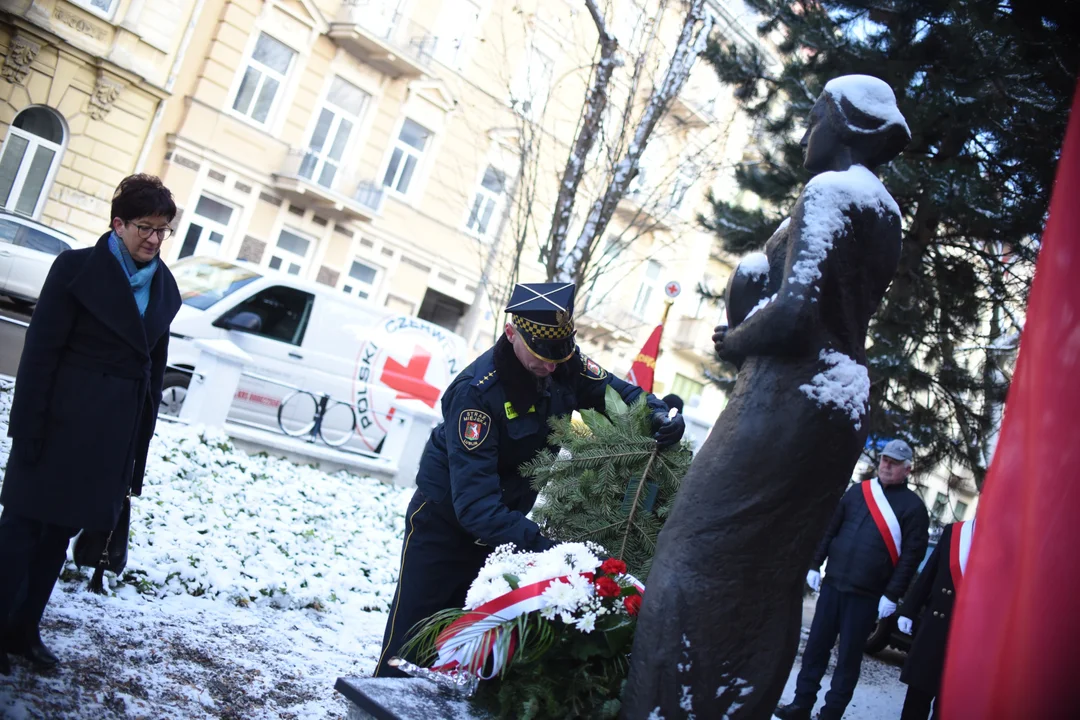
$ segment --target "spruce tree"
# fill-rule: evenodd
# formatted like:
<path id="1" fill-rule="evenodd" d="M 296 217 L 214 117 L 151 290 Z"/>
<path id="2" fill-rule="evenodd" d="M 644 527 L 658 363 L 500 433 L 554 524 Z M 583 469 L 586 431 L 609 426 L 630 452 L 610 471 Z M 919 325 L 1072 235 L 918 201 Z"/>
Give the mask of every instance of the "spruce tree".
<path id="1" fill-rule="evenodd" d="M 763 201 L 756 210 L 714 198 L 712 216 L 701 220 L 733 255 L 760 248 L 790 210 L 808 178 L 798 141 L 812 105 L 829 79 L 846 74 L 868 74 L 884 79 L 894 90 L 914 137 L 904 153 L 880 173 L 905 217 L 902 255 L 896 277 L 870 328 L 871 440 L 905 436 L 916 445 L 923 468 L 947 461 L 970 470 L 980 488 L 995 436 L 1030 284 L 1080 60 L 1079 2 L 1041 3 L 975 0 L 744 0 L 765 18 L 758 31 L 777 42 L 782 64 L 775 68 L 758 51 L 712 42 L 706 56 L 724 82 L 735 86 L 737 99 L 758 127 L 757 143 L 736 173 L 739 186 Z"/>
<path id="2" fill-rule="evenodd" d="M 545 450 L 523 468 L 523 474 L 533 479 L 533 486 L 541 494 L 532 515 L 546 537 L 563 542 L 589 541 L 600 545 L 608 555 L 624 560 L 631 574 L 644 581 L 648 574 L 659 532 L 667 518 L 679 486 L 690 465 L 692 454 L 685 443 L 663 450 L 658 449 L 652 436 L 651 411 L 643 396 L 629 408 L 610 386 L 605 396 L 605 412 L 581 410 L 583 425 L 573 422 L 570 417 L 552 418 L 550 443 L 560 448 L 558 454 Z"/>

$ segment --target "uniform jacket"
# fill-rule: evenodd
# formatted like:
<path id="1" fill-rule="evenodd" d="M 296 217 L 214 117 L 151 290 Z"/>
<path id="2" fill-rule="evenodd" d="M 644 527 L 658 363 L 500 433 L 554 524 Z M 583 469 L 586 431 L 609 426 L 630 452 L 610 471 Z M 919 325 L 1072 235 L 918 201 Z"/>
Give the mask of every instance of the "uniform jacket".
<path id="1" fill-rule="evenodd" d="M 893 566 L 888 550 L 868 507 L 859 483 L 849 488 L 841 500 L 814 557 L 812 568 L 819 568 L 827 557 L 828 563 L 824 580 L 840 590 L 878 597 L 884 595 L 896 603 L 905 593 L 925 554 L 928 543 L 929 517 L 924 503 L 906 484 L 889 486 L 882 485 L 885 495 L 901 526 L 901 550 L 898 562 Z"/>
<path id="2" fill-rule="evenodd" d="M 905 597 L 898 611 L 898 616 L 907 617 L 915 621 L 914 638 L 901 675 L 901 680 L 926 692 L 936 695 L 941 681 L 947 637 L 952 617 L 956 591 L 950 566 L 950 550 L 954 531 L 959 532 L 959 522 L 947 526 L 943 531 L 939 541 L 923 569 Z"/>
<path id="3" fill-rule="evenodd" d="M 526 516 L 535 503 L 536 493 L 518 470 L 548 444 L 549 418 L 569 415 L 574 409 L 604 409 L 605 388 L 612 386 L 629 405 L 644 392 L 639 388 L 612 376 L 578 350 L 573 358 L 543 382 L 534 406 L 516 409 L 510 402 L 508 372 L 496 370 L 497 345 L 460 372 L 442 398 L 443 422 L 433 430 L 423 454 L 417 478 L 417 488 L 438 510 L 461 526 L 476 542 L 492 546 L 511 542 L 526 550 L 543 550 L 553 545 Z M 666 405 L 649 394 L 646 401 L 658 412 L 666 412 Z"/>
<path id="4" fill-rule="evenodd" d="M 172 275 L 161 261 L 151 283 L 150 302 L 141 318 L 125 273 L 107 246 L 108 232 L 92 248 L 66 251 L 57 257 L 46 280 L 28 330 L 17 375 L 7 434 L 14 439 L 0 497 L 5 508 L 44 522 L 76 528 L 110 530 L 115 526 L 127 488 L 140 494 L 148 447 L 154 430 L 166 363 L 170 324 L 182 301 Z"/>

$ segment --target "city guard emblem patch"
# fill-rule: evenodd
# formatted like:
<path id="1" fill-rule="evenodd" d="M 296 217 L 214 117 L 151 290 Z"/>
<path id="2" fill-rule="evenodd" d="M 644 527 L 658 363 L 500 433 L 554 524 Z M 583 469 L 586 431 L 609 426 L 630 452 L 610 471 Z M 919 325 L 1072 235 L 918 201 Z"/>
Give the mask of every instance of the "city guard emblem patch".
<path id="1" fill-rule="evenodd" d="M 486 439 L 489 433 L 491 425 L 491 418 L 487 413 L 472 409 L 463 410 L 459 418 L 459 436 L 464 447 L 471 451 L 480 446 Z"/>
<path id="2" fill-rule="evenodd" d="M 592 379 L 603 379 L 608 373 L 594 361 L 586 356 L 582 356 L 583 363 L 585 370 L 584 375 Z"/>

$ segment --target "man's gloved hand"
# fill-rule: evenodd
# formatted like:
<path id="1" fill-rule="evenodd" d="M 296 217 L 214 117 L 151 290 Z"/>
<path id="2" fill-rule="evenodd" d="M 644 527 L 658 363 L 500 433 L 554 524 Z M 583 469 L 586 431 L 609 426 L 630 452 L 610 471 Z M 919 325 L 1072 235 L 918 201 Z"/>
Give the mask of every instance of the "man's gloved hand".
<path id="1" fill-rule="evenodd" d="M 683 435 L 685 430 L 685 422 L 681 413 L 673 416 L 675 417 L 669 417 L 661 413 L 657 413 L 653 417 L 654 438 L 660 448 L 666 448 L 679 442 Z"/>
<path id="2" fill-rule="evenodd" d="M 820 590 L 821 582 L 821 573 L 817 570 L 810 570 L 807 574 L 806 579 L 806 583 L 810 586 L 813 591 L 817 592 Z"/>
<path id="3" fill-rule="evenodd" d="M 879 601 L 878 610 L 878 621 L 891 615 L 896 611 L 897 605 L 896 603 L 890 600 L 886 596 L 882 596 Z"/>
<path id="4" fill-rule="evenodd" d="M 905 634 L 910 635 L 912 634 L 913 623 L 912 619 L 902 616 L 897 619 L 897 626 L 900 631 Z"/>

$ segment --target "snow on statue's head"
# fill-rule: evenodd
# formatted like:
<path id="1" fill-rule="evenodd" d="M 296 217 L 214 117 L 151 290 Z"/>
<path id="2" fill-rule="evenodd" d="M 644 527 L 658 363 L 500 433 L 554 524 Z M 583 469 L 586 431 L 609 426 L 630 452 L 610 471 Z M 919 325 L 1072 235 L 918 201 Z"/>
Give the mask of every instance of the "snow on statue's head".
<path id="1" fill-rule="evenodd" d="M 855 161 L 869 168 L 884 164 L 899 154 L 911 139 L 910 130 L 897 106 L 893 90 L 883 80 L 865 75 L 847 75 L 833 79 L 827 83 L 816 104 L 825 112 L 825 119 L 837 131 L 840 141 L 851 148 Z"/>

